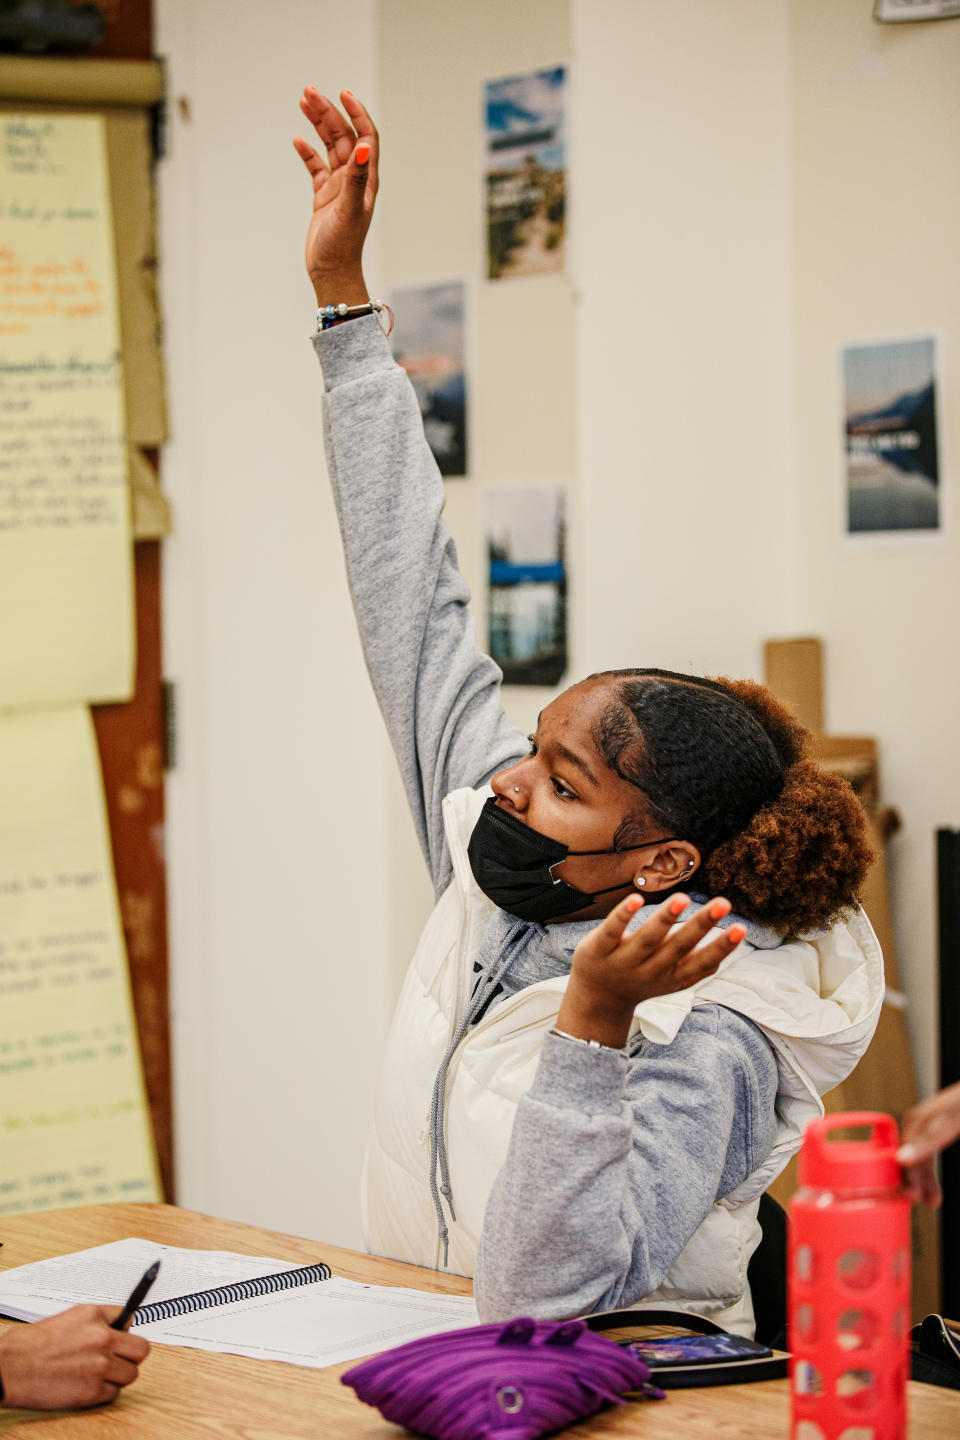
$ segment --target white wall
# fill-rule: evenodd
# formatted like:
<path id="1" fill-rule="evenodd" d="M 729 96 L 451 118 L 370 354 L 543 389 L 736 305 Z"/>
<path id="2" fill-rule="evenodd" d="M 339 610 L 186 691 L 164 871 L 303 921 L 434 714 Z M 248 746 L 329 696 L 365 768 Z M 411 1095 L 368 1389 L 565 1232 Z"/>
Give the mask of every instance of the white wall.
<path id="1" fill-rule="evenodd" d="M 577 86 L 573 195 L 579 313 L 577 344 L 580 463 L 581 649 L 584 669 L 650 664 L 693 673 L 760 675 L 760 640 L 793 624 L 795 581 L 792 402 L 793 352 L 786 28 L 784 5 L 766 0 L 719 4 L 688 0 L 668 5 L 630 4 L 623 0 L 575 0 L 572 6 Z"/>
<path id="2" fill-rule="evenodd" d="M 169 64 L 170 154 L 160 167 L 162 279 L 172 438 L 164 457 L 164 480 L 174 502 L 176 532 L 164 548 L 166 672 L 178 685 L 181 758 L 168 783 L 168 836 L 179 1203 L 341 1243 L 358 1244 L 357 1178 L 371 1091 L 371 1067 L 357 1061 L 377 1054 L 393 994 L 387 989 L 388 912 L 375 901 L 386 868 L 382 803 L 386 750 L 356 644 L 322 458 L 318 373 L 310 345 L 314 298 L 301 261 L 311 191 L 290 141 L 304 126 L 296 103 L 304 83 L 373 92 L 377 49 L 372 6 L 276 0 L 268 7 L 240 6 L 225 0 L 158 0 L 156 49 Z"/>
<path id="3" fill-rule="evenodd" d="M 883 795 L 900 813 L 904 825 L 891 847 L 893 902 L 903 987 L 911 1000 L 910 1025 L 922 1088 L 936 1084 L 936 917 L 934 832 L 938 825 L 960 826 L 960 786 L 955 748 L 960 691 L 954 628 L 960 608 L 960 545 L 956 509 L 956 458 L 960 435 L 960 396 L 954 375 L 960 344 L 960 290 L 956 252 L 960 223 L 960 178 L 955 139 L 960 130 L 960 22 L 882 26 L 871 23 L 869 6 L 854 0 L 792 0 L 790 36 L 794 122 L 798 340 L 798 425 L 799 493 L 797 549 L 802 579 L 796 625 L 826 638 L 828 725 L 835 733 L 873 733 L 879 740 Z M 843 539 L 839 349 L 847 344 L 937 333 L 944 342 L 945 369 L 940 389 L 941 463 L 947 530 L 941 539 Z"/>

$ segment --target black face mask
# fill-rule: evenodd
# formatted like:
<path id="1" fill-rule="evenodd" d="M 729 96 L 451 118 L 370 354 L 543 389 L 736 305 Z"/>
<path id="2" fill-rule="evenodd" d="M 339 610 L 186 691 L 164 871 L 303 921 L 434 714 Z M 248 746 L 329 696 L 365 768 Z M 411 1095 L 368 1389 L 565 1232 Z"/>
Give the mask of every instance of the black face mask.
<path id="1" fill-rule="evenodd" d="M 510 813 L 497 807 L 495 798 L 486 802 L 470 837 L 468 855 L 475 880 L 485 895 L 500 908 L 521 919 L 542 922 L 587 908 L 601 895 L 625 888 L 627 881 L 590 893 L 584 892 L 553 875 L 555 866 L 570 856 L 615 854 L 665 843 L 673 837 L 649 841 L 637 846 L 575 852 L 562 843 L 534 830 Z"/>

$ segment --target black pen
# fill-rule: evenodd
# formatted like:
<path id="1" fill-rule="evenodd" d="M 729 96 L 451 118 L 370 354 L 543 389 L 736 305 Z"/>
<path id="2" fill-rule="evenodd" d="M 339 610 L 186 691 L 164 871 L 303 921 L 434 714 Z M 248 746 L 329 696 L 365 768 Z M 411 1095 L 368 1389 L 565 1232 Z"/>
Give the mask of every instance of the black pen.
<path id="1" fill-rule="evenodd" d="M 142 1303 L 155 1280 L 160 1267 L 159 1258 L 145 1272 L 134 1288 L 122 1310 L 121 1314 L 111 1323 L 111 1328 L 118 1330 L 124 1330 Z"/>

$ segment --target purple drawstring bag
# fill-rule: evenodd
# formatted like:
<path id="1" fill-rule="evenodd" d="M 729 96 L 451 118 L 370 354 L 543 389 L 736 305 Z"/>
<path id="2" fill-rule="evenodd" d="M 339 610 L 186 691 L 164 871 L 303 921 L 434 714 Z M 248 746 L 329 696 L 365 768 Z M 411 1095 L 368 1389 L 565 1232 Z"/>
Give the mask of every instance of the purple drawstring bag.
<path id="1" fill-rule="evenodd" d="M 434 1440 L 528 1440 L 560 1430 L 598 1411 L 607 1403 L 622 1404 L 624 1393 L 637 1390 L 652 1398 L 664 1398 L 664 1392 L 650 1383 L 650 1370 L 636 1353 L 589 1331 L 582 1320 L 546 1323 L 520 1317 L 505 1324 L 490 1324 L 444 1333 L 417 1340 L 378 1355 L 345 1372 L 340 1379 L 389 1420 Z"/>

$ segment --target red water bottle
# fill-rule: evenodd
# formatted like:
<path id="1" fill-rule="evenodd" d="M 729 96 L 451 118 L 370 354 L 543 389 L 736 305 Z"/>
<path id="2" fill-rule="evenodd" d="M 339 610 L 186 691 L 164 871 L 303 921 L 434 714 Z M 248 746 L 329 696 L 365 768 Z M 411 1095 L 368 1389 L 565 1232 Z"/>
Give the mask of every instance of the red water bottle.
<path id="1" fill-rule="evenodd" d="M 799 1158 L 800 1187 L 789 1205 L 788 1264 L 788 1340 L 791 1356 L 792 1440 L 902 1440 L 906 1435 L 906 1384 L 909 1373 L 910 1285 L 910 1203 L 902 1191 L 900 1169 L 895 1159 L 899 1129 L 891 1116 L 871 1111 L 832 1114 L 808 1124 Z M 866 1139 L 829 1139 L 832 1131 L 867 1127 Z"/>

